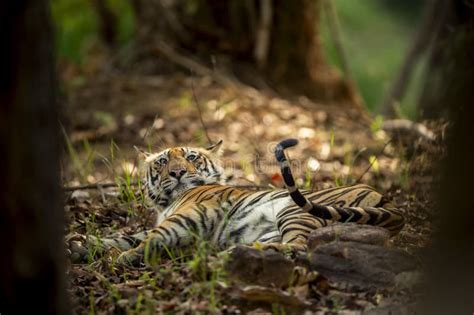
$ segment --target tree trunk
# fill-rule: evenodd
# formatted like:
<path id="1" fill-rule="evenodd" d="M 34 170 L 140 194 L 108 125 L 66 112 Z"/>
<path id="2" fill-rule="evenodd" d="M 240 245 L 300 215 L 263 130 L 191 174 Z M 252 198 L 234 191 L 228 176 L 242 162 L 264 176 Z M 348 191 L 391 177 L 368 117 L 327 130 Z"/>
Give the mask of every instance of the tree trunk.
<path id="1" fill-rule="evenodd" d="M 234 74 L 246 83 L 258 87 L 268 84 L 279 91 L 306 95 L 314 99 L 360 103 L 354 90 L 349 83 L 344 80 L 323 59 L 319 37 L 319 20 L 321 0 L 274 1 L 270 0 L 205 0 L 189 1 L 135 0 L 134 5 L 137 23 L 137 33 L 141 48 L 150 49 L 157 40 L 163 40 L 179 51 L 183 51 L 212 66 L 223 67 Z"/>
<path id="2" fill-rule="evenodd" d="M 2 176 L 0 192 L 0 238 L 2 242 L 2 257 L 0 261 L 0 314 L 68 314 L 67 301 L 64 281 L 63 212 L 60 202 L 59 168 L 58 115 L 57 108 L 55 66 L 53 55 L 54 47 L 48 2 L 44 0 L 32 1 L 4 0 L 0 6 L 2 28 L 4 32 L 1 63 L 0 122 L 0 172 Z"/>
<path id="3" fill-rule="evenodd" d="M 472 159 L 472 149 L 474 145 L 474 130 L 472 119 L 474 115 L 473 98 L 474 76 L 474 10 L 471 4 L 462 0 L 451 1 L 454 5 L 455 11 L 459 18 L 457 24 L 452 24 L 451 35 L 445 44 L 447 50 L 443 54 L 444 60 L 449 62 L 440 65 L 440 83 L 443 88 L 436 94 L 440 97 L 433 104 L 433 108 L 441 108 L 447 111 L 451 126 L 448 136 L 448 149 L 446 158 L 441 163 L 441 185 L 437 191 L 439 224 L 435 237 L 433 254 L 427 258 L 430 280 L 425 289 L 428 298 L 422 308 L 425 314 L 472 314 L 474 310 L 473 294 L 474 290 L 474 235 L 472 225 L 474 218 L 472 195 L 474 172 L 474 166 Z M 428 80 L 427 90 L 432 82 Z"/>
<path id="4" fill-rule="evenodd" d="M 410 79 L 413 71 L 420 58 L 427 50 L 436 36 L 444 22 L 447 5 L 447 0 L 431 0 L 425 2 L 425 7 L 423 17 L 423 21 L 410 46 L 407 52 L 401 67 L 394 81 L 385 96 L 380 108 L 381 113 L 387 117 L 396 117 L 396 110 L 395 105 L 401 102 L 409 85 Z"/>

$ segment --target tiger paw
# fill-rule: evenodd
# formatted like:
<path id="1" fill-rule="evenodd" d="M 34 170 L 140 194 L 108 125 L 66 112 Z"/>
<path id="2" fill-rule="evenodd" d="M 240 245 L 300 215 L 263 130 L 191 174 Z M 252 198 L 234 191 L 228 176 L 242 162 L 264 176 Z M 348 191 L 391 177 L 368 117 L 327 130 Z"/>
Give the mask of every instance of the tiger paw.
<path id="1" fill-rule="evenodd" d="M 65 237 L 66 253 L 72 263 L 79 263 L 85 261 L 85 260 L 89 253 L 88 249 L 86 245 L 87 241 L 87 236 L 75 233 L 74 233 L 68 235 Z"/>
<path id="2" fill-rule="evenodd" d="M 95 255 L 95 254 L 103 252 L 104 247 L 100 239 L 94 236 L 88 236 L 76 233 L 71 233 L 65 237 L 66 249 L 66 253 L 72 263 L 77 263 L 86 262 L 87 258 Z"/>
<path id="3" fill-rule="evenodd" d="M 295 256 L 299 253 L 307 251 L 306 250 L 306 246 L 301 244 L 293 243 L 257 243 L 253 245 L 253 247 L 262 250 L 272 250 L 286 255 L 290 257 L 294 257 Z"/>
<path id="4" fill-rule="evenodd" d="M 141 252 L 136 250 L 137 249 L 131 249 L 119 255 L 115 263 L 120 266 L 127 267 L 135 267 L 140 265 L 143 261 L 144 256 Z"/>

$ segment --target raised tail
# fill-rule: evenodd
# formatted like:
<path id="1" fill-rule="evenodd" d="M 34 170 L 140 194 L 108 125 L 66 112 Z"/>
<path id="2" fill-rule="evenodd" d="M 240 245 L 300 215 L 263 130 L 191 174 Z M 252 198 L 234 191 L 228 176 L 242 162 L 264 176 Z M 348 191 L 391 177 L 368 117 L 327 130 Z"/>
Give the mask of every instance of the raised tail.
<path id="1" fill-rule="evenodd" d="M 280 165 L 282 175 L 285 185 L 287 188 L 293 201 L 305 211 L 310 212 L 313 206 L 312 202 L 307 199 L 299 190 L 294 180 L 289 163 L 284 152 L 285 149 L 292 147 L 298 144 L 298 140 L 289 138 L 291 139 L 286 139 L 277 144 L 275 151 L 275 156 Z"/>
<path id="2" fill-rule="evenodd" d="M 299 142 L 295 139 L 287 139 L 280 142 L 275 149 L 275 156 L 280 165 L 283 179 L 291 197 L 294 202 L 305 211 L 317 217 L 329 220 L 341 222 L 354 222 L 362 224 L 366 224 L 380 226 L 389 230 L 392 235 L 396 234 L 403 228 L 405 220 L 401 212 L 390 203 L 383 198 L 378 204 L 371 207 L 345 207 L 315 204 L 307 198 L 301 193 L 296 185 L 294 178 L 291 171 L 290 164 L 287 159 L 284 152 L 285 149 L 295 146 Z"/>

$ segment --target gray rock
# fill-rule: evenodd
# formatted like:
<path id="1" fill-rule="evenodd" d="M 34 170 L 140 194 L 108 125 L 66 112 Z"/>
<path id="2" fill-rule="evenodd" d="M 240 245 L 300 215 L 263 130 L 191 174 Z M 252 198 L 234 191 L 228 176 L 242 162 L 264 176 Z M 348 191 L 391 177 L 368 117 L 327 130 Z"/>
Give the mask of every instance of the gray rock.
<path id="1" fill-rule="evenodd" d="M 387 305 L 381 306 L 379 306 L 373 309 L 366 311 L 363 312 L 362 315 L 414 315 L 418 313 L 416 305 L 414 303 L 410 303 L 404 304 L 403 304 L 396 303 Z"/>
<path id="2" fill-rule="evenodd" d="M 273 251 L 264 251 L 245 246 L 237 246 L 232 251 L 229 259 L 226 265 L 226 269 L 230 277 L 238 281 L 249 284 L 254 284 L 264 286 L 286 287 L 292 279 L 293 271 L 295 266 L 293 262 L 280 253 Z"/>
<path id="3" fill-rule="evenodd" d="M 389 231 L 381 227 L 366 225 L 361 225 L 353 223 L 345 223 L 343 224 L 336 224 L 314 230 L 310 235 L 308 239 L 308 247 L 309 251 L 312 251 L 319 246 L 335 241 L 348 241 L 383 246 L 387 244 L 390 236 Z"/>
<path id="4" fill-rule="evenodd" d="M 417 266 L 415 259 L 403 250 L 355 242 L 336 241 L 318 247 L 310 253 L 310 262 L 311 268 L 317 271 L 331 281 L 336 283 L 340 283 L 351 288 L 365 290 L 373 288 L 381 288 L 395 285 L 395 276 L 401 272 L 415 270 Z"/>

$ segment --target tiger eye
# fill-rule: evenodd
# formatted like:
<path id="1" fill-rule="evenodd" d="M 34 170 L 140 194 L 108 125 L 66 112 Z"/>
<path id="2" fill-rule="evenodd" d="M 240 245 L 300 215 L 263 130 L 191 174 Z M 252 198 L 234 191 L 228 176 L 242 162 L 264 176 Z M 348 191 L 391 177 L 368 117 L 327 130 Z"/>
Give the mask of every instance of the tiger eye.
<path id="1" fill-rule="evenodd" d="M 191 162 L 192 162 L 198 159 L 198 156 L 194 154 L 191 154 L 187 156 L 187 160 Z"/>

